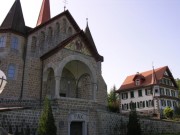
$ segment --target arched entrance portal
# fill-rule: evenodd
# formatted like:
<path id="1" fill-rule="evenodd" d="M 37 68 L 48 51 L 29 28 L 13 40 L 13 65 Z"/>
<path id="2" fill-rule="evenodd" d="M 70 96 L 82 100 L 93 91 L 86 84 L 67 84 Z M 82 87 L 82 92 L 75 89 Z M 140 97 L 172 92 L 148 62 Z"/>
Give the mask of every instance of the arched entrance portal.
<path id="1" fill-rule="evenodd" d="M 62 71 L 61 79 L 60 80 L 60 90 L 59 95 L 62 97 L 79 98 L 83 99 L 92 100 L 94 97 L 94 90 L 93 90 L 95 83 L 93 83 L 92 78 L 92 74 L 87 65 L 82 62 L 77 60 L 73 60 L 73 61 L 68 62 L 64 67 Z"/>

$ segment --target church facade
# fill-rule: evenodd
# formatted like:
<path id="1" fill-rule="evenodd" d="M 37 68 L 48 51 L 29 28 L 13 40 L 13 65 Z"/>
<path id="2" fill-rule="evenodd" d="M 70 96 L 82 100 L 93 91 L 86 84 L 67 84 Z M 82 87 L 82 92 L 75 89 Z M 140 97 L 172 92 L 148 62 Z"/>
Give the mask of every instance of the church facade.
<path id="1" fill-rule="evenodd" d="M 89 134 L 94 135 L 98 135 L 98 110 L 106 110 L 107 102 L 107 87 L 101 72 L 101 64 L 103 61 L 103 57 L 98 52 L 92 37 L 88 24 L 85 30 L 81 30 L 69 11 L 67 10 L 52 18 L 50 16 L 50 7 L 49 0 L 43 0 L 36 28 L 26 27 L 22 11 L 20 0 L 15 0 L 15 1 L 9 12 L 0 27 L 0 67 L 7 77 L 7 85 L 0 96 L 0 107 L 17 108 L 10 111 L 2 112 L 0 115 L 0 123 L 3 128 L 12 133 L 36 134 L 38 121 L 42 105 L 42 102 L 46 96 L 51 100 L 58 133 L 65 135 L 73 135 L 77 134 L 81 135 L 85 135 Z"/>

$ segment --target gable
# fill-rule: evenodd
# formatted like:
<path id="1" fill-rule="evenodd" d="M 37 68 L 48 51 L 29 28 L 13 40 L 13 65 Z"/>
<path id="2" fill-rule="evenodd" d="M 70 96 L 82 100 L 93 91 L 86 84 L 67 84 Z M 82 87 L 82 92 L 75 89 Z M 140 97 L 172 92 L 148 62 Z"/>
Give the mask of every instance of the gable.
<path id="1" fill-rule="evenodd" d="M 30 31 L 29 34 L 31 34 L 45 27 L 54 23 L 57 23 L 58 20 L 59 22 L 62 28 L 63 27 L 64 27 L 62 23 L 62 20 L 65 19 L 67 20 L 67 25 L 72 26 L 75 31 L 77 32 L 81 31 L 78 25 L 68 10 L 65 11 L 52 18 L 46 22 L 40 25 L 39 25 Z"/>
<path id="2" fill-rule="evenodd" d="M 103 56 L 99 55 L 99 54 L 96 49 L 94 49 L 89 41 L 83 31 L 79 31 L 81 32 L 76 33 L 68 38 L 59 43 L 58 45 L 51 50 L 46 53 L 40 57 L 42 61 L 43 60 L 44 60 L 58 52 L 60 50 L 64 48 L 76 51 L 90 56 L 94 57 L 96 61 L 100 61 L 102 62 L 103 60 Z M 76 46 L 76 42 L 77 40 L 77 44 Z M 81 41 L 80 43 L 78 42 Z"/>
<path id="3" fill-rule="evenodd" d="M 92 55 L 88 47 L 83 40 L 79 37 L 76 38 L 65 46 L 64 48 L 69 49 L 69 50 L 81 53 L 85 55 L 92 56 Z"/>

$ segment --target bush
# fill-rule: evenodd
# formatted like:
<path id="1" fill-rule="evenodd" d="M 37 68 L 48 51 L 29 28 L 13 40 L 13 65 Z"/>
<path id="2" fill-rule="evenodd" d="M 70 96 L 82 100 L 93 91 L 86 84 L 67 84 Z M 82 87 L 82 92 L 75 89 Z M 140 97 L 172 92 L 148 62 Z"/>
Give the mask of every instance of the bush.
<path id="1" fill-rule="evenodd" d="M 167 118 L 173 119 L 171 118 L 173 118 L 173 114 L 174 112 L 170 107 L 166 107 L 163 112 L 164 116 Z"/>

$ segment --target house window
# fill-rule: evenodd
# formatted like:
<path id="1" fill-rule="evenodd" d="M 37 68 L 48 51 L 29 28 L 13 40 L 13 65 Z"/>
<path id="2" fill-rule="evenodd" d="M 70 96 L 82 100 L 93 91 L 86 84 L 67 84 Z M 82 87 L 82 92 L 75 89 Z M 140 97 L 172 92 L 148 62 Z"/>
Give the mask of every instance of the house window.
<path id="1" fill-rule="evenodd" d="M 14 64 L 10 64 L 8 67 L 8 79 L 12 79 L 11 80 L 15 79 L 15 71 L 16 69 Z"/>
<path id="2" fill-rule="evenodd" d="M 152 90 L 150 89 L 145 89 L 146 96 L 147 95 L 152 95 Z"/>
<path id="3" fill-rule="evenodd" d="M 168 89 L 166 89 L 166 95 L 169 96 L 170 96 L 170 90 Z"/>
<path id="4" fill-rule="evenodd" d="M 154 106 L 153 100 L 150 100 L 146 101 L 146 107 L 150 107 Z"/>
<path id="5" fill-rule="evenodd" d="M 135 109 L 136 107 L 136 103 L 133 103 L 132 100 L 129 104 L 130 109 Z"/>
<path id="6" fill-rule="evenodd" d="M 142 90 L 138 90 L 138 96 L 141 97 L 142 95 Z"/>
<path id="7" fill-rule="evenodd" d="M 128 104 L 123 104 L 122 106 L 122 110 L 128 110 Z"/>
<path id="8" fill-rule="evenodd" d="M 158 89 L 155 89 L 155 93 L 158 93 Z"/>
<path id="9" fill-rule="evenodd" d="M 11 49 L 16 50 L 18 50 L 18 38 L 16 37 L 12 37 L 11 42 Z"/>
<path id="10" fill-rule="evenodd" d="M 131 98 L 134 98 L 134 91 L 132 91 L 130 92 Z"/>
<path id="11" fill-rule="evenodd" d="M 161 106 L 166 106 L 166 101 L 165 100 L 161 100 Z"/>
<path id="12" fill-rule="evenodd" d="M 145 106 L 145 101 L 140 101 L 139 104 L 139 108 L 144 108 Z"/>
<path id="13" fill-rule="evenodd" d="M 127 99 L 128 97 L 128 93 L 122 93 L 122 99 Z"/>
<path id="14" fill-rule="evenodd" d="M 171 107 L 172 105 L 170 100 L 167 100 L 167 106 Z"/>
<path id="15" fill-rule="evenodd" d="M 140 81 L 141 80 L 137 79 L 135 81 L 136 86 L 139 86 L 140 85 Z"/>
<path id="16" fill-rule="evenodd" d="M 173 107 L 177 106 L 176 101 L 173 101 Z"/>
<path id="17" fill-rule="evenodd" d="M 175 91 L 173 90 L 171 90 L 171 96 L 175 97 L 176 95 L 175 96 Z"/>
<path id="18" fill-rule="evenodd" d="M 160 93 L 161 95 L 165 95 L 164 88 L 160 88 Z"/>
<path id="19" fill-rule="evenodd" d="M 3 37 L 0 37 L 0 47 L 5 47 L 5 36 L 1 36 Z"/>

